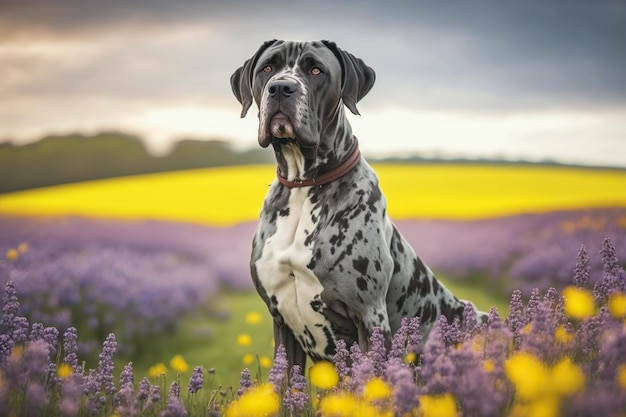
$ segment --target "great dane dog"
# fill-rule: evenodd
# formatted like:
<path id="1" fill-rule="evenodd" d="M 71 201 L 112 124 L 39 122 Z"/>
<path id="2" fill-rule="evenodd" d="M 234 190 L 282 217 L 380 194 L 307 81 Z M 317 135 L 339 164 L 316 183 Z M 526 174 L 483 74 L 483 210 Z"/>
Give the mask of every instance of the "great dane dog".
<path id="1" fill-rule="evenodd" d="M 362 61 L 330 41 L 297 42 L 272 40 L 266 42 L 231 77 L 232 90 L 243 107 L 241 118 L 245 116 L 254 100 L 259 109 L 258 141 L 261 147 L 273 147 L 277 163 L 277 179 L 271 184 L 263 205 L 252 247 L 251 272 L 256 289 L 267 305 L 273 318 L 275 345 L 285 347 L 289 363 L 305 366 L 307 354 L 315 361 L 333 359 L 337 339 L 344 339 L 349 347 L 356 341 L 365 352 L 374 327 L 380 328 L 388 344 L 405 316 L 420 316 L 420 332 L 426 336 L 442 313 L 450 320 L 463 317 L 465 305 L 438 281 L 396 229 L 386 212 L 386 201 L 380 190 L 376 174 L 360 155 L 357 141 L 346 118 L 344 104 L 353 114 L 359 114 L 356 103 L 365 96 L 375 83 L 375 72 Z"/>

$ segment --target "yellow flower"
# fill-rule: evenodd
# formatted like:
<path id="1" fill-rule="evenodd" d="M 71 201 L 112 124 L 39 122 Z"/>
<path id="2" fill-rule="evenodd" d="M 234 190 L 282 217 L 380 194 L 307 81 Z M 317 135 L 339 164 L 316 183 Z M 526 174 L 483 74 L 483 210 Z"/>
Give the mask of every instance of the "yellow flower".
<path id="1" fill-rule="evenodd" d="M 608 305 L 609 311 L 613 317 L 617 319 L 621 319 L 626 317 L 626 295 L 622 292 L 617 292 L 612 294 L 611 294 L 608 301 Z"/>
<path id="2" fill-rule="evenodd" d="M 251 345 L 252 341 L 252 338 L 247 334 L 239 334 L 237 338 L 237 344 L 240 346 L 247 346 Z"/>
<path id="3" fill-rule="evenodd" d="M 546 366 L 538 359 L 532 355 L 525 352 L 521 352 L 512 356 L 504 362 L 504 368 L 509 379 L 515 387 L 518 396 L 522 399 L 534 399 L 544 394 L 548 389 L 550 382 L 550 373 Z"/>
<path id="4" fill-rule="evenodd" d="M 406 361 L 408 364 L 415 363 L 417 360 L 417 356 L 415 353 L 411 352 L 406 355 Z"/>
<path id="5" fill-rule="evenodd" d="M 390 387 L 380 378 L 372 378 L 365 384 L 363 392 L 363 396 L 366 400 L 371 401 L 383 400 L 389 398 L 392 392 Z"/>
<path id="6" fill-rule="evenodd" d="M 559 342 L 564 345 L 568 344 L 572 341 L 573 337 L 573 335 L 569 332 L 565 326 L 561 325 L 559 325 L 556 330 L 555 333 L 555 339 Z"/>
<path id="7" fill-rule="evenodd" d="M 617 371 L 616 377 L 617 381 L 618 384 L 621 389 L 626 390 L 626 364 L 622 364 L 618 366 Z"/>
<path id="8" fill-rule="evenodd" d="M 62 379 L 66 379 L 70 377 L 72 375 L 73 371 L 71 365 L 66 363 L 60 363 L 57 369 L 57 373 L 58 377 Z"/>
<path id="9" fill-rule="evenodd" d="M 183 373 L 188 371 L 189 369 L 189 365 L 181 355 L 175 355 L 170 361 L 170 367 L 175 371 L 179 373 Z"/>
<path id="10" fill-rule="evenodd" d="M 568 317 L 581 320 L 586 318 L 591 317 L 595 314 L 595 306 L 593 296 L 590 291 L 572 286 L 568 286 L 563 290 L 562 294 L 564 298 L 564 308 L 565 312 Z"/>
<path id="11" fill-rule="evenodd" d="M 350 393 L 344 392 L 339 392 L 341 393 L 326 396 L 320 401 L 319 408 L 322 417 L 359 417 L 357 413 L 359 408 L 359 402 L 355 396 Z"/>
<path id="12" fill-rule="evenodd" d="M 325 361 L 320 361 L 310 367 L 309 372 L 310 379 L 312 384 L 321 389 L 329 389 L 334 387 L 338 382 L 339 378 L 335 368 L 333 364 L 329 362 Z"/>
<path id="13" fill-rule="evenodd" d="M 225 417 L 268 417 L 278 415 L 280 408 L 280 399 L 274 390 L 273 385 L 268 383 L 253 388 L 247 391 L 236 401 L 231 402 L 228 406 L 225 413 Z"/>
<path id="14" fill-rule="evenodd" d="M 255 358 L 252 354 L 247 354 L 243 357 L 242 362 L 246 366 L 251 364 L 254 362 Z"/>
<path id="15" fill-rule="evenodd" d="M 268 357 L 265 356 L 261 357 L 259 361 L 262 368 L 271 368 L 273 364 L 273 360 Z"/>
<path id="16" fill-rule="evenodd" d="M 428 395 L 420 397 L 420 405 L 421 417 L 456 417 L 458 414 L 456 400 L 452 394 L 447 393 L 441 396 L 428 396 Z"/>
<path id="17" fill-rule="evenodd" d="M 252 312 L 247 313 L 245 317 L 245 319 L 246 323 L 251 324 L 257 324 L 261 322 L 263 318 L 263 316 L 259 313 L 255 311 L 250 311 Z"/>
<path id="18" fill-rule="evenodd" d="M 574 394 L 584 388 L 586 381 L 585 375 L 579 366 L 573 364 L 570 358 L 564 358 L 553 367 L 551 371 L 551 375 L 552 389 L 559 394 L 568 396 Z"/>
<path id="19" fill-rule="evenodd" d="M 23 253 L 27 252 L 29 248 L 28 244 L 23 242 L 18 245 L 17 249 L 19 253 Z"/>
<path id="20" fill-rule="evenodd" d="M 490 373 L 494 371 L 495 370 L 495 366 L 492 359 L 486 359 L 484 362 L 483 367 L 485 371 L 485 372 Z"/>
<path id="21" fill-rule="evenodd" d="M 155 365 L 150 367 L 148 372 L 149 376 L 154 378 L 162 375 L 166 373 L 167 369 L 165 365 L 163 363 L 159 363 Z"/>
<path id="22" fill-rule="evenodd" d="M 18 259 L 19 255 L 19 254 L 18 250 L 12 248 L 6 251 L 6 259 L 10 261 L 14 261 Z"/>

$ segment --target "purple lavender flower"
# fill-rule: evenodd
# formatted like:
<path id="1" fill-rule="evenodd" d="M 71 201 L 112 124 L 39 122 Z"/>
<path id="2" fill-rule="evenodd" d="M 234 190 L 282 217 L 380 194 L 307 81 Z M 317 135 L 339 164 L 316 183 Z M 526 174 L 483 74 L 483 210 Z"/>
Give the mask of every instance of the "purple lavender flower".
<path id="1" fill-rule="evenodd" d="M 353 363 L 352 368 L 351 377 L 349 381 L 348 380 L 348 385 L 352 391 L 357 391 L 359 387 L 363 387 L 369 380 L 376 376 L 376 369 L 374 363 L 370 358 L 369 355 L 362 355 L 359 361 L 355 363 Z M 358 346 L 356 343 L 352 346 L 357 346 L 358 349 Z"/>
<path id="2" fill-rule="evenodd" d="M 283 391 L 287 373 L 288 363 L 287 358 L 286 351 L 283 345 L 279 345 L 276 351 L 274 362 L 272 367 L 269 373 L 268 382 L 272 383 L 276 392 L 279 394 Z"/>
<path id="3" fill-rule="evenodd" d="M 346 340 L 342 339 L 338 339 L 336 343 L 336 352 L 333 358 L 333 362 L 335 365 L 337 372 L 339 376 L 342 381 L 349 375 L 350 369 L 348 365 L 348 362 L 350 354 L 347 348 Z"/>
<path id="4" fill-rule="evenodd" d="M 361 362 L 364 358 L 363 352 L 361 350 L 360 346 L 355 341 L 350 348 L 350 358 L 352 363 L 352 367 Z"/>
<path id="5" fill-rule="evenodd" d="M 113 357 L 117 349 L 117 342 L 114 334 L 110 333 L 103 344 L 102 351 L 99 356 L 98 369 L 98 376 L 100 385 L 104 390 L 105 393 L 111 398 L 116 391 L 113 374 L 114 368 L 114 364 Z"/>
<path id="6" fill-rule="evenodd" d="M 614 245 L 610 239 L 605 238 L 602 244 L 601 254 L 603 263 L 603 271 L 601 280 L 596 283 L 593 290 L 594 298 L 598 304 L 603 304 L 614 291 L 624 291 L 626 288 L 626 283 L 623 278 L 620 279 L 621 268 L 616 254 Z"/>
<path id="7" fill-rule="evenodd" d="M 78 415 L 79 408 L 81 404 L 83 375 L 74 374 L 62 382 L 61 397 L 58 408 L 62 417 L 74 417 Z"/>
<path id="8" fill-rule="evenodd" d="M 151 409 L 155 407 L 161 401 L 160 386 L 158 385 L 152 385 L 150 388 L 150 401 L 146 402 L 143 408 L 143 412 Z"/>
<path id="9" fill-rule="evenodd" d="M 4 333 L 12 333 L 14 326 L 13 321 L 18 315 L 20 305 L 15 287 L 13 281 L 8 281 L 5 286 L 2 300 L 3 304 L 2 311 L 2 318 L 0 321 L 0 330 Z"/>
<path id="10" fill-rule="evenodd" d="M 246 368 L 241 372 L 241 376 L 239 386 L 239 390 L 237 391 L 237 395 L 240 396 L 244 394 L 246 390 L 247 390 L 254 385 L 253 384 L 250 372 L 249 372 L 248 368 Z"/>
<path id="11" fill-rule="evenodd" d="M 170 385 L 168 393 L 168 398 L 171 397 L 179 397 L 180 395 L 180 386 L 178 382 L 177 381 L 173 381 Z"/>
<path id="12" fill-rule="evenodd" d="M 408 327 L 409 317 L 403 317 L 401 321 L 401 325 L 397 332 L 393 335 L 391 347 L 389 351 L 388 358 L 390 360 L 402 357 L 406 351 L 406 346 L 408 335 Z"/>
<path id="13" fill-rule="evenodd" d="M 617 275 L 617 274 L 621 268 L 616 253 L 615 247 L 613 243 L 610 238 L 605 238 L 602 243 L 602 247 L 601 252 L 603 264 L 603 272 L 607 274 L 613 275 Z"/>
<path id="14" fill-rule="evenodd" d="M 77 374 L 82 372 L 82 367 L 79 367 L 78 360 L 77 331 L 75 327 L 69 327 L 65 332 L 63 338 L 63 351 L 64 353 L 63 362 L 69 364 L 72 368 L 73 372 Z"/>
<path id="15" fill-rule="evenodd" d="M 29 325 L 28 321 L 25 317 L 19 316 L 15 316 L 14 321 L 13 340 L 16 345 L 24 345 L 28 340 Z"/>
<path id="16" fill-rule="evenodd" d="M 440 333 L 444 342 L 445 346 L 452 345 L 456 345 L 462 342 L 465 337 L 464 333 L 461 331 L 459 317 L 455 317 L 452 322 L 453 323 L 448 324 L 447 318 L 443 315 L 441 315 L 438 320 L 438 323 L 434 331 Z"/>
<path id="17" fill-rule="evenodd" d="M 120 379 L 119 380 L 121 389 L 128 386 L 132 388 L 134 385 L 133 362 L 129 362 L 123 369 L 120 375 Z"/>
<path id="18" fill-rule="evenodd" d="M 85 377 L 83 384 L 83 391 L 87 398 L 86 406 L 87 410 L 90 414 L 97 415 L 105 404 L 106 398 L 100 395 L 101 385 L 99 373 L 95 369 L 90 369 L 88 374 Z"/>
<path id="19" fill-rule="evenodd" d="M 188 414 L 179 396 L 175 395 L 169 395 L 167 403 L 166 410 L 160 413 L 160 417 L 186 417 Z"/>
<path id="20" fill-rule="evenodd" d="M 309 399 L 306 390 L 307 384 L 306 379 L 302 374 L 301 369 L 298 365 L 294 365 L 291 370 L 291 376 L 289 384 L 289 388 L 285 393 L 283 401 L 284 406 L 291 412 L 291 415 L 303 415 L 304 411 Z"/>
<path id="21" fill-rule="evenodd" d="M 550 348 L 554 347 L 554 336 L 556 325 L 554 319 L 552 306 L 549 298 L 545 301 L 543 301 L 536 305 L 535 310 L 532 314 L 530 324 L 530 328 L 522 335 L 520 335 L 520 349 L 528 352 L 537 357 L 547 360 L 555 354 Z"/>
<path id="22" fill-rule="evenodd" d="M 408 319 L 407 332 L 408 337 L 406 347 L 406 351 L 409 353 L 417 353 L 422 351 L 422 344 L 423 340 L 422 335 L 420 331 L 420 317 L 416 316 Z"/>
<path id="23" fill-rule="evenodd" d="M 134 395 L 134 391 L 132 385 L 126 385 L 122 386 L 116 396 L 116 409 L 117 413 L 122 417 L 135 417 L 139 415 L 139 409 L 138 405 L 135 400 Z"/>
<path id="24" fill-rule="evenodd" d="M 387 357 L 387 352 L 385 344 L 385 338 L 380 328 L 378 326 L 374 327 L 374 328 L 370 337 L 370 349 L 367 355 L 374 369 L 374 373 L 378 376 L 382 375 L 385 364 Z"/>
<path id="25" fill-rule="evenodd" d="M 139 389 L 137 395 L 138 400 L 143 403 L 147 400 L 150 393 L 150 389 L 151 385 L 147 377 L 143 377 L 139 384 Z"/>
<path id="26" fill-rule="evenodd" d="M 43 339 L 43 333 L 44 327 L 42 323 L 33 323 L 31 327 L 31 331 L 29 336 L 29 340 L 32 341 L 39 340 Z"/>
<path id="27" fill-rule="evenodd" d="M 401 415 L 410 414 L 414 408 L 418 405 L 418 388 L 414 382 L 413 377 L 413 372 L 398 359 L 392 359 L 387 365 L 386 373 L 388 382 L 393 388 L 393 399 L 396 415 Z"/>
<path id="28" fill-rule="evenodd" d="M 588 257 L 585 245 L 582 245 L 578 253 L 578 260 L 575 268 L 573 277 L 572 281 L 575 286 L 581 288 L 585 287 L 590 277 L 590 272 L 589 257 Z"/>
<path id="29" fill-rule="evenodd" d="M 475 330 L 478 326 L 477 311 L 473 304 L 470 302 L 466 302 L 465 305 L 463 315 L 464 320 L 461 327 L 463 331 L 467 333 L 467 337 L 473 334 Z"/>
<path id="30" fill-rule="evenodd" d="M 189 382 L 188 391 L 190 394 L 194 394 L 203 387 L 203 371 L 204 371 L 202 366 L 196 366 L 193 371 L 192 375 Z"/>
<path id="31" fill-rule="evenodd" d="M 598 315 L 582 322 L 576 333 L 576 338 L 580 347 L 582 354 L 586 357 L 598 351 L 602 329 L 610 317 L 609 310 L 605 307 L 601 307 Z"/>
<path id="32" fill-rule="evenodd" d="M 47 327 L 43 330 L 42 337 L 44 341 L 45 341 L 47 345 L 49 350 L 49 354 L 51 358 L 54 358 L 56 355 L 58 347 L 58 342 L 59 332 L 57 328 L 53 327 Z"/>

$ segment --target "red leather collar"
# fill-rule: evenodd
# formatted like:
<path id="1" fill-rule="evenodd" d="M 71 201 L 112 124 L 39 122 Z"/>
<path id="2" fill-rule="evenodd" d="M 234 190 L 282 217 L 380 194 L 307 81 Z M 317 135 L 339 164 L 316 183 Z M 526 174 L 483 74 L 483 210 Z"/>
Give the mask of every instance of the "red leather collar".
<path id="1" fill-rule="evenodd" d="M 280 170 L 277 166 L 277 179 L 284 185 L 289 188 L 313 186 L 321 185 L 329 183 L 338 179 L 345 175 L 355 167 L 359 162 L 361 158 L 361 154 L 358 145 L 358 143 L 355 136 L 355 146 L 354 150 L 347 159 L 343 161 L 340 165 L 330 171 L 323 174 L 317 177 L 309 179 L 296 179 L 291 182 L 280 175 Z"/>

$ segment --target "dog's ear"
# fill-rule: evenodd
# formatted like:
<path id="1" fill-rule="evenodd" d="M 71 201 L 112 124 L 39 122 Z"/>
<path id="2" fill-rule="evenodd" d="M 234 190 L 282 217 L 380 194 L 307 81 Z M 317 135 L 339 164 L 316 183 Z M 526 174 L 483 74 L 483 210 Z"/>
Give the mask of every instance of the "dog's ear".
<path id="1" fill-rule="evenodd" d="M 360 115 L 356 105 L 370 90 L 374 84 L 375 80 L 375 72 L 360 59 L 341 49 L 333 42 L 328 41 L 321 42 L 332 51 L 338 59 L 341 65 L 342 71 L 342 99 L 344 103 L 353 114 Z"/>
<path id="2" fill-rule="evenodd" d="M 259 58 L 264 51 L 276 42 L 276 39 L 264 42 L 254 55 L 249 59 L 245 61 L 243 65 L 232 74 L 230 79 L 232 91 L 237 99 L 242 105 L 241 118 L 244 118 L 253 101 L 252 86 L 253 70 Z"/>

